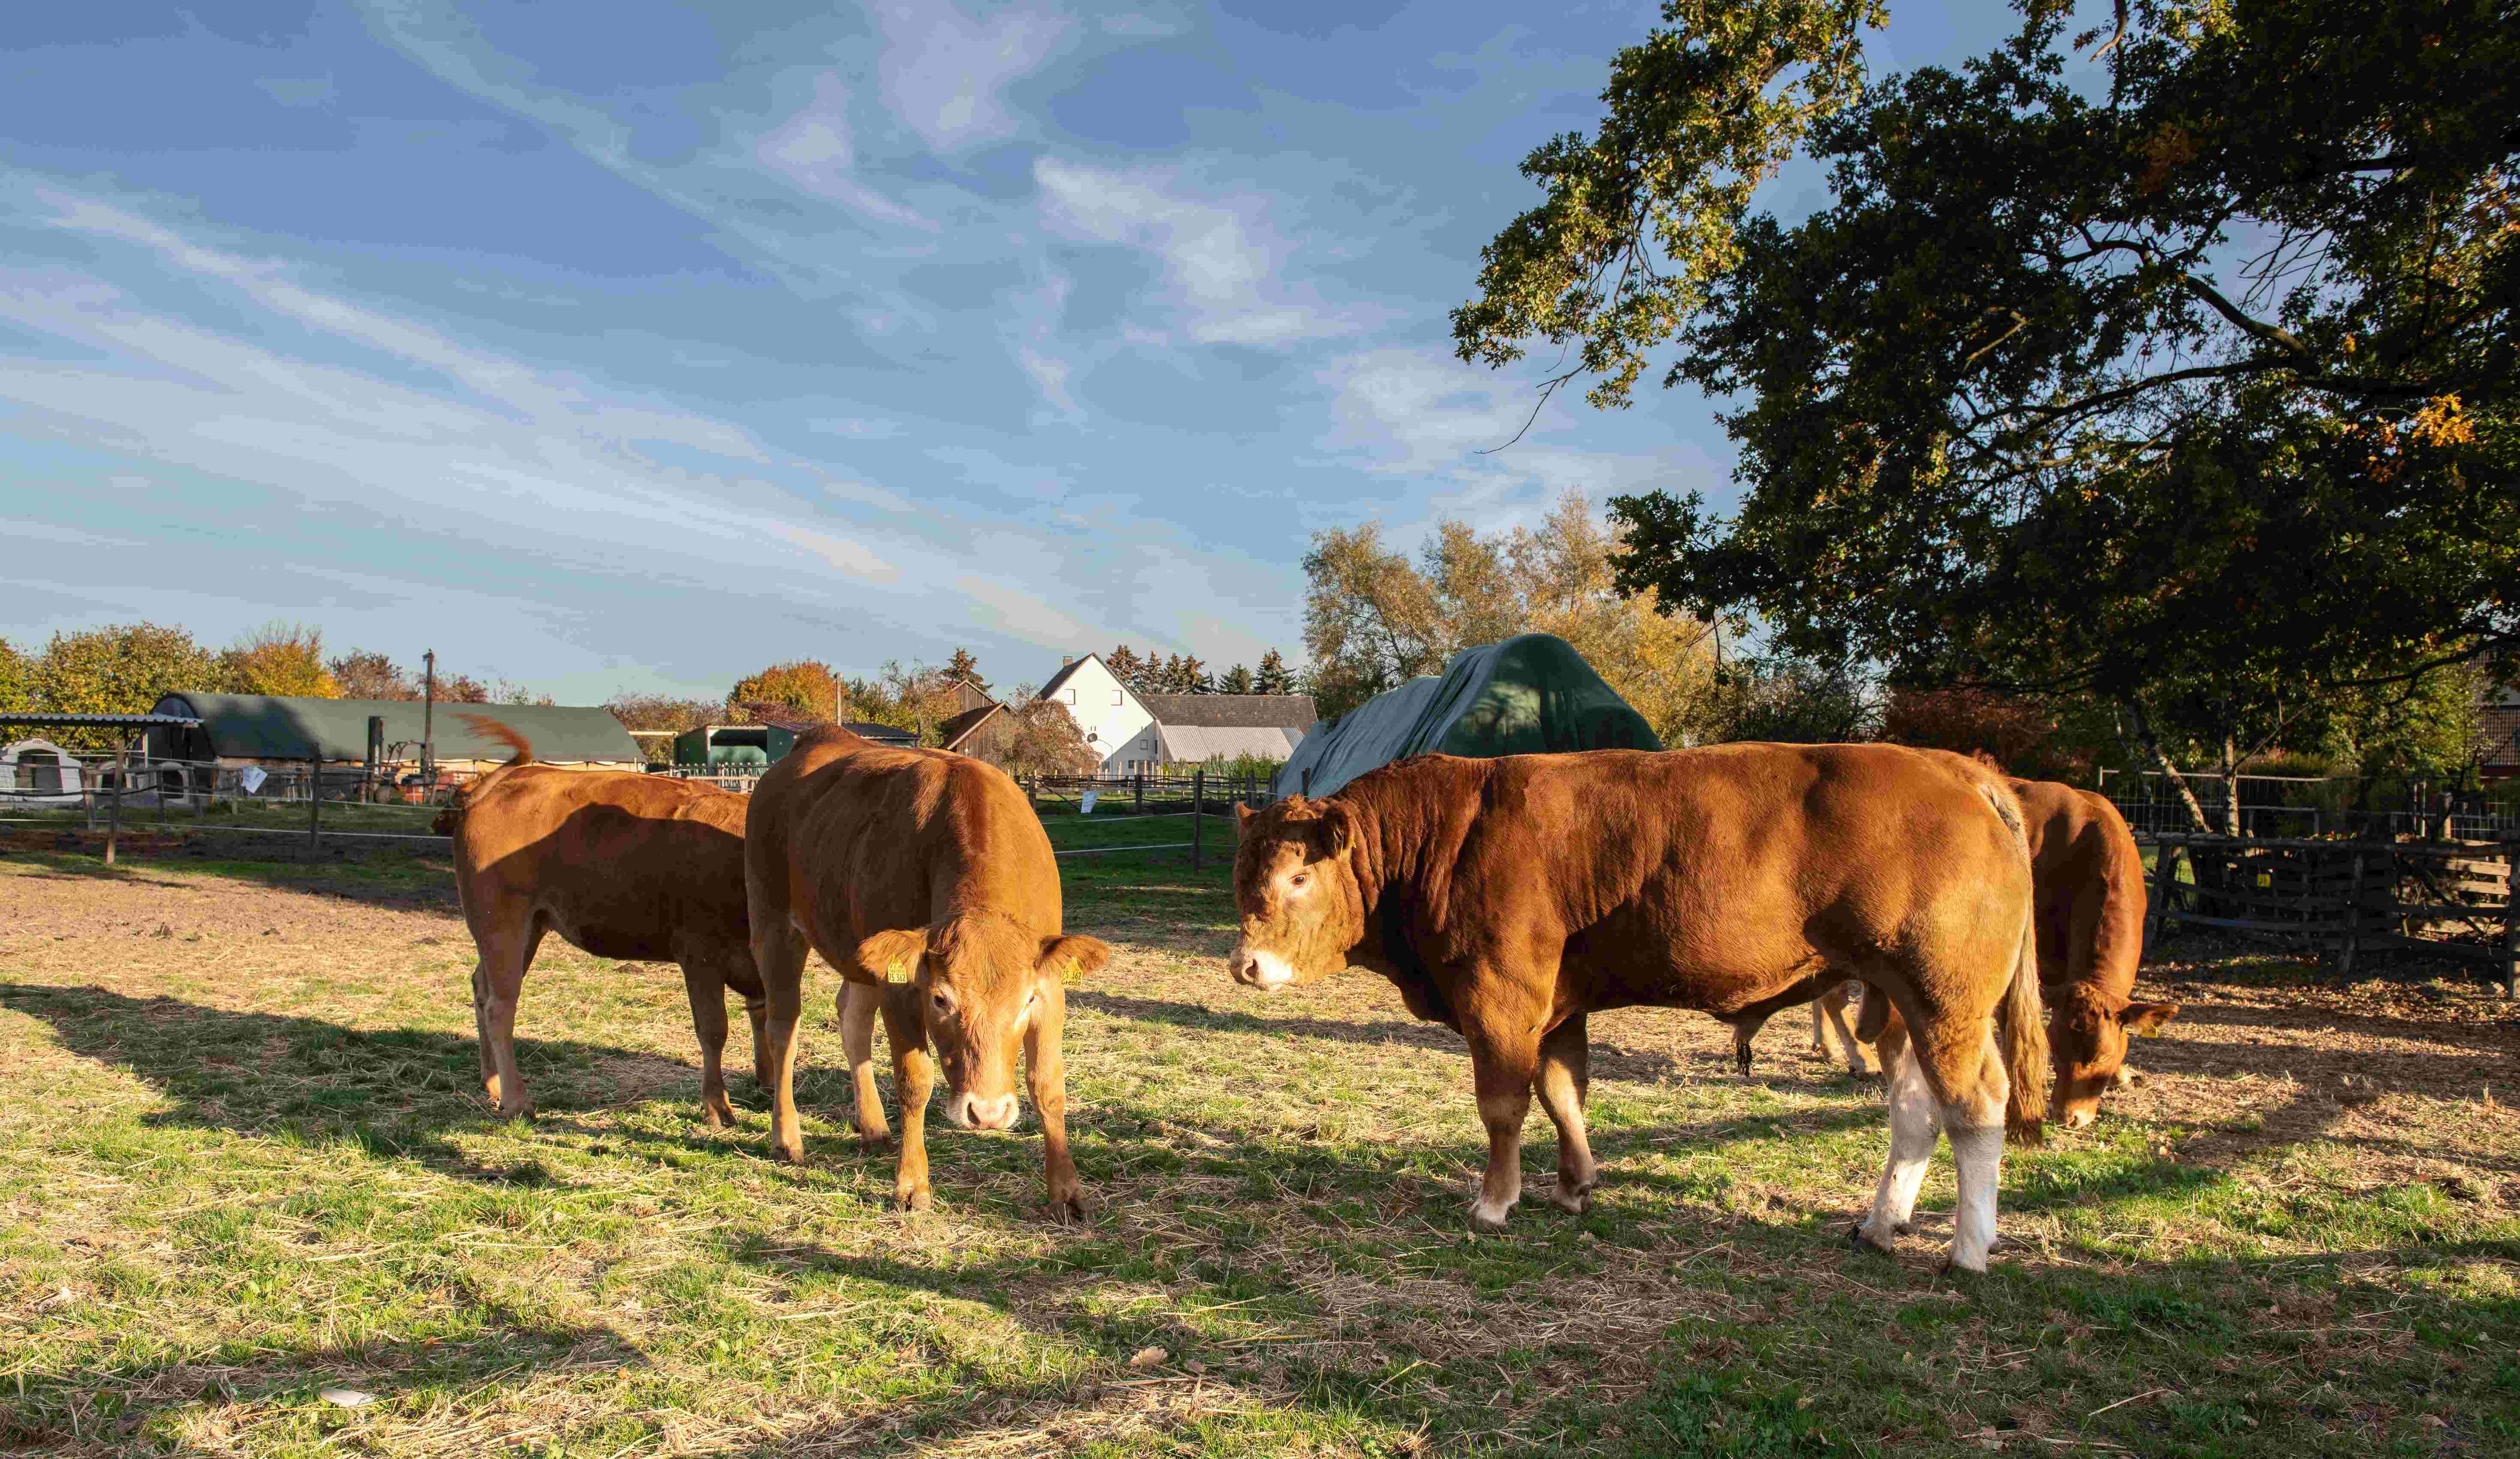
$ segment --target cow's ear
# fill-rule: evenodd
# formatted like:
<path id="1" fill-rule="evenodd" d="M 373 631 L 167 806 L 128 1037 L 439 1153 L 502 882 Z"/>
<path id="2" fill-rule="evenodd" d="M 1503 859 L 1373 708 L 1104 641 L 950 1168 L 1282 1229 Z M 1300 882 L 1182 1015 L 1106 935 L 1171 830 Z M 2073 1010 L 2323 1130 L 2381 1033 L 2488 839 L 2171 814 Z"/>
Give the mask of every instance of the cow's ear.
<path id="1" fill-rule="evenodd" d="M 876 933 L 860 942 L 855 955 L 862 969 L 888 985 L 914 982 L 927 949 L 929 928 L 889 929 Z"/>
<path id="2" fill-rule="evenodd" d="M 1332 800 L 1321 802 L 1322 821 L 1320 837 L 1327 854 L 1333 858 L 1344 857 L 1357 841 L 1357 828 L 1354 813 L 1346 803 Z"/>
<path id="3" fill-rule="evenodd" d="M 1103 967 L 1111 955 L 1111 947 L 1099 939 L 1083 936 L 1060 936 L 1044 939 L 1037 967 L 1042 971 L 1056 974 L 1063 985 L 1072 985 Z"/>
<path id="4" fill-rule="evenodd" d="M 2143 1036 L 2155 1033 L 2159 1027 L 2175 1018 L 2181 1009 L 2179 1004 L 2130 1002 L 2121 1015 L 2122 1022 L 2129 1035 Z"/>
<path id="5" fill-rule="evenodd" d="M 1236 805 L 1236 817 L 1235 827 L 1238 844 L 1246 839 L 1249 832 L 1249 823 L 1253 816 L 1253 810 L 1246 804 L 1238 802 Z"/>

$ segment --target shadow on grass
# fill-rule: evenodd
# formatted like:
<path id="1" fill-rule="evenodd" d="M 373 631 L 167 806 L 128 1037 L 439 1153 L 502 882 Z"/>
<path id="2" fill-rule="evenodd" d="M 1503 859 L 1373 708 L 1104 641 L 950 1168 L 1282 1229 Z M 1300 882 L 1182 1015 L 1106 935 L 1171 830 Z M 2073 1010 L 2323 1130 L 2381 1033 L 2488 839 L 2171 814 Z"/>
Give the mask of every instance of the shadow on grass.
<path id="1" fill-rule="evenodd" d="M 607 1329 L 547 1322 L 467 1295 L 459 1300 L 456 1321 L 468 1318 L 484 1331 L 464 1337 L 304 1346 L 260 1351 L 246 1363 L 230 1362 L 230 1349 L 214 1349 L 188 1361 L 93 1365 L 35 1362 L 21 1366 L 13 1403 L 0 1406 L 0 1452 L 198 1452 L 164 1423 L 188 1408 L 242 1404 L 263 1409 L 309 1408 L 308 1424 L 329 1430 L 393 1411 L 399 1396 L 413 1395 L 402 1416 L 418 1420 L 452 1392 L 481 1398 L 486 1386 L 521 1386 L 547 1368 L 632 1369 L 648 1366 L 648 1355 Z M 338 1386 L 374 1394 L 381 1406 L 341 1409 L 320 1398 L 319 1389 Z M 262 1411 L 256 1423 L 270 1424 L 276 1416 Z"/>
<path id="2" fill-rule="evenodd" d="M 344 900 L 400 910 L 458 910 L 451 862 L 445 850 L 358 850 L 339 842 L 328 843 L 322 861 L 304 860 L 302 837 L 287 847 L 272 847 L 273 856 L 259 855 L 255 847 L 220 843 L 268 842 L 259 836 L 197 836 L 170 850 L 125 850 L 114 866 L 106 866 L 97 855 L 15 847 L 0 849 L 10 860 L 45 867 L 38 877 L 164 888 L 189 887 L 166 876 L 213 877 L 271 889 Z"/>
<path id="3" fill-rule="evenodd" d="M 64 1046 L 84 1057 L 129 1071 L 177 1102 L 174 1109 L 145 1116 L 143 1124 L 184 1126 L 261 1135 L 284 1129 L 302 1135 L 353 1137 L 389 1147 L 455 1174 L 510 1183 L 515 1172 L 482 1170 L 435 1135 L 456 1127 L 483 1127 L 493 1119 L 480 1090 L 477 1043 L 470 1038 L 415 1030 L 359 1030 L 316 1019 L 218 1009 L 168 997 L 137 998 L 96 987 L 0 984 L 0 1007 L 50 1023 Z M 582 1107 L 579 1091 L 599 1085 L 618 1097 L 687 1100 L 697 1109 L 698 1070 L 675 1059 L 614 1046 L 518 1037 L 517 1058 L 539 1106 L 556 1116 Z"/>

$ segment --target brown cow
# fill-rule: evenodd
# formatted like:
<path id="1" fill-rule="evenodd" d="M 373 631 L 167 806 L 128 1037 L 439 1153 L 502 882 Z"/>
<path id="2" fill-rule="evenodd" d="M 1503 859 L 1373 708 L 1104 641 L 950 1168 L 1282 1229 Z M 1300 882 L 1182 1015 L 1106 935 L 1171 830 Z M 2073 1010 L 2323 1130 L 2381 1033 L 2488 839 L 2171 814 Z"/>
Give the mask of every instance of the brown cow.
<path id="1" fill-rule="evenodd" d="M 464 914 L 479 954 L 473 984 L 483 1086 L 502 1116 L 529 1115 L 533 1105 L 514 1060 L 514 1022 L 522 981 L 547 931 L 599 957 L 675 962 L 682 968 L 702 1058 L 702 1109 L 711 1127 L 735 1123 L 720 1065 L 729 1027 L 724 995 L 729 987 L 744 997 L 753 1028 L 757 1078 L 762 1072 L 763 987 L 755 974 L 745 914 L 742 841 L 747 798 L 701 784 L 633 773 L 564 770 L 536 763 L 526 738 L 485 716 L 464 715 L 476 731 L 513 747 L 516 757 L 461 790 L 435 827 L 453 838 L 456 880 Z"/>
<path id="2" fill-rule="evenodd" d="M 1951 1130 L 1961 1195 L 1951 1260 L 1979 1271 L 1995 1233 L 1995 1197 L 2004 1131 L 2036 1139 L 2048 1062 L 2030 925 L 2031 873 L 2016 802 L 2000 778 L 1957 756 L 1893 747 L 1735 744 L 1663 753 L 1614 751 L 1475 759 L 1424 755 L 1376 769 L 1324 801 L 1299 797 L 1244 817 L 1235 874 L 1242 935 L 1228 963 L 1238 982 L 1274 990 L 1362 964 L 1394 980 L 1414 1013 L 1447 1022 L 1466 1036 L 1491 1151 L 1472 1224 L 1496 1230 L 1520 1196 L 1520 1132 L 1534 1087 L 1560 1135 L 1556 1205 L 1580 1213 L 1598 1174 L 1584 1130 L 1589 1011 L 1642 1003 L 1732 1014 L 1829 967 L 1847 968 L 1886 993 L 1920 1033 L 1893 1083 L 1891 1154 L 1858 1241 L 1881 1244 L 1909 1217 L 1941 1127 Z"/>
<path id="3" fill-rule="evenodd" d="M 871 1034 L 860 988 L 878 993 L 903 1110 L 896 1196 L 905 1209 L 926 1209 L 931 1201 L 923 1135 L 925 1107 L 934 1083 L 931 1044 L 950 1087 L 945 1116 L 956 1127 L 1007 1129 L 1020 1115 L 1012 1076 L 1019 1040 L 1043 1132 L 1046 1181 L 1053 1214 L 1063 1219 L 1084 1215 L 1081 1189 L 1067 1149 L 1062 1060 L 1063 978 L 1099 970 L 1111 951 L 1098 939 L 1063 935 L 1060 881 L 1048 839 L 1022 792 L 1003 772 L 976 760 L 936 750 L 883 747 L 828 725 L 805 734 L 758 782 L 751 800 L 744 856 L 755 960 L 763 971 L 769 1005 L 766 1026 L 775 1153 L 792 1163 L 804 1158 L 791 1086 L 802 969 L 809 945 L 848 982 L 851 995 L 841 1008 L 862 1138 L 878 1141 L 887 1134 L 869 1061 Z"/>
<path id="4" fill-rule="evenodd" d="M 2054 1078 L 2054 1112 L 2070 1129 L 2089 1126 L 2104 1093 L 2129 1083 L 2133 1073 L 2124 1063 L 2131 1035 L 2149 1034 L 2178 1014 L 2179 1005 L 2131 1000 L 2141 953 L 2145 892 L 2139 849 L 2113 803 L 2096 794 L 2055 782 L 2008 779 L 2024 811 L 2036 884 L 2038 954 Z M 1748 1041 L 1766 1018 L 1810 995 L 1806 988 L 1735 1019 L 1736 1062 L 1744 1074 L 1749 1068 Z M 1820 1019 L 1839 1019 L 1849 998 L 1843 985 L 1830 983 L 1828 992 L 1815 1000 L 1815 1045 L 1820 1043 Z M 1847 1043 L 1852 1073 L 1864 1074 L 1860 1042 Z M 1874 1012 L 1868 1021 L 1885 1023 L 1896 1015 Z"/>

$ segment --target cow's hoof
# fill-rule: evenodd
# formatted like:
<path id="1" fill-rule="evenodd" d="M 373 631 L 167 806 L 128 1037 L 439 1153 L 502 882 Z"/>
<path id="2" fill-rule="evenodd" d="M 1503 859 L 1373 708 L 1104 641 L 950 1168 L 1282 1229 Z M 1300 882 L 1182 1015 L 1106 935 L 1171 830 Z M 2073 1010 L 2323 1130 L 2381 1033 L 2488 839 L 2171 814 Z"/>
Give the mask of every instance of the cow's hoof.
<path id="1" fill-rule="evenodd" d="M 1571 1215 L 1580 1216 L 1588 1214 L 1591 1203 L 1590 1198 L 1592 1187 L 1587 1184 L 1570 1188 L 1562 1186 L 1552 1189 L 1548 1198 L 1553 1206 Z"/>
<path id="2" fill-rule="evenodd" d="M 1091 1224 L 1092 1214 L 1081 1193 L 1061 1197 L 1054 1197 L 1046 1204 L 1045 1213 L 1051 1220 L 1059 1225 Z"/>
<path id="3" fill-rule="evenodd" d="M 1962 1264 L 1958 1258 L 1948 1256 L 1937 1271 L 1939 1275 L 1951 1277 L 1957 1280 L 1970 1280 L 1985 1277 L 1989 1270 L 1983 1261 L 1974 1266 Z"/>
<path id="4" fill-rule="evenodd" d="M 1511 1209 L 1510 1203 L 1491 1211 L 1482 1203 L 1474 1202 L 1469 1212 L 1469 1223 L 1473 1232 L 1481 1234 L 1501 1234 L 1508 1230 L 1508 1221 Z"/>
<path id="5" fill-rule="evenodd" d="M 807 1162 L 800 1142 L 784 1144 L 774 1144 L 771 1155 L 778 1163 L 794 1166 L 802 1166 Z"/>
<path id="6" fill-rule="evenodd" d="M 1849 1245 L 1855 1252 L 1875 1255 L 1892 1255 L 1891 1247 L 1877 1243 L 1868 1236 L 1862 1221 L 1859 1221 L 1849 1229 Z"/>
<path id="7" fill-rule="evenodd" d="M 896 1190 L 896 1203 L 899 1209 L 906 1213 L 918 1213 L 929 1211 L 933 1204 L 931 1187 L 922 1185 L 914 1188 Z"/>
<path id="8" fill-rule="evenodd" d="M 892 1132 L 887 1128 L 880 1128 L 871 1131 L 860 1131 L 856 1137 L 862 1149 L 872 1152 L 887 1151 L 894 1147 L 895 1141 Z"/>

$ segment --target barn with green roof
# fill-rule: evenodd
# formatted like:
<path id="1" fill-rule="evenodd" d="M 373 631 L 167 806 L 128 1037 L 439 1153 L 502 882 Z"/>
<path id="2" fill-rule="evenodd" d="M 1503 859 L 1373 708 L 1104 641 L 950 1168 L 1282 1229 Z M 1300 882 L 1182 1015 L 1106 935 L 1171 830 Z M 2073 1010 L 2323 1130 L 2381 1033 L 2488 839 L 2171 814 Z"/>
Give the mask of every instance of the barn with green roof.
<path id="1" fill-rule="evenodd" d="M 435 764 L 445 769 L 482 768 L 511 759 L 512 751 L 495 739 L 475 731 L 459 716 L 477 715 L 512 729 L 531 743 L 537 760 L 557 765 L 639 769 L 645 754 L 608 708 L 438 702 L 427 713 L 422 702 L 188 692 L 161 695 L 153 712 L 201 721 L 198 728 L 160 728 L 148 730 L 149 758 L 236 765 L 305 761 L 311 753 L 325 763 L 365 764 L 374 734 L 382 764 L 419 762 L 426 732 Z"/>

